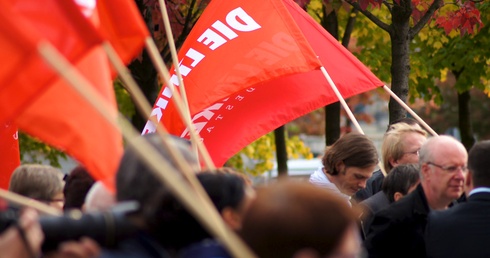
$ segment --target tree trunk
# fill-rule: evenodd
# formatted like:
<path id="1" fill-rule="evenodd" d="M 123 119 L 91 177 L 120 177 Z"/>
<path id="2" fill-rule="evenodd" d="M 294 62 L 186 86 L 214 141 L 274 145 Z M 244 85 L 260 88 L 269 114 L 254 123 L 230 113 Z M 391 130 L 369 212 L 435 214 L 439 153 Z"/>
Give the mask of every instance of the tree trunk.
<path id="1" fill-rule="evenodd" d="M 340 102 L 335 102 L 324 107 L 325 113 L 325 138 L 327 146 L 333 144 L 340 136 Z M 338 18 L 335 11 L 333 11 L 328 14 L 327 15 L 325 6 L 323 6 L 323 18 L 321 22 L 322 26 L 335 38 L 338 39 Z"/>
<path id="2" fill-rule="evenodd" d="M 399 5 L 395 3 L 392 10 L 392 26 L 393 28 L 390 34 L 391 41 L 392 59 L 391 73 L 392 79 L 391 90 L 406 103 L 408 94 L 410 66 L 409 59 L 409 51 L 410 37 L 409 33 L 410 25 L 410 16 L 412 11 L 411 4 L 411 0 L 401 0 Z M 396 120 L 406 117 L 406 110 L 392 98 L 390 98 L 389 105 L 389 121 L 390 123 Z"/>
<path id="3" fill-rule="evenodd" d="M 276 158 L 278 166 L 277 169 L 278 173 L 278 177 L 283 177 L 287 176 L 288 172 L 287 159 L 288 161 L 287 154 L 286 146 L 285 133 L 285 126 L 283 125 L 274 130 L 275 143 L 276 147 Z"/>
<path id="4" fill-rule="evenodd" d="M 470 108 L 469 106 L 471 97 L 469 90 L 458 94 L 458 108 L 459 128 L 461 137 L 461 141 L 465 148 L 469 151 L 475 142 L 475 139 L 473 135 L 473 131 L 471 123 Z"/>
<path id="5" fill-rule="evenodd" d="M 160 89 L 157 78 L 157 72 L 146 50 L 143 50 L 141 61 L 137 59 L 133 60 L 128 66 L 130 70 L 133 77 L 146 97 L 150 104 L 154 103 L 156 99 Z M 144 4 L 144 0 L 135 0 L 136 3 L 143 17 L 151 35 L 153 34 L 153 24 L 151 15 L 151 11 L 147 10 L 145 12 L 146 5 Z M 141 115 L 136 107 L 135 108 L 136 112 L 132 118 L 132 123 L 135 128 L 140 131 L 143 129 L 147 121 L 142 114 Z"/>

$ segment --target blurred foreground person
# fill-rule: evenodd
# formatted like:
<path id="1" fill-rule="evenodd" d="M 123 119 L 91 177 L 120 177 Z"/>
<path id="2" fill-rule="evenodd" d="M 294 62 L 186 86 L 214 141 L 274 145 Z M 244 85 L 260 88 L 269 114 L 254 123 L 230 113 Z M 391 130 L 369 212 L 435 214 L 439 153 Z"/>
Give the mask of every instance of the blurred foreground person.
<path id="1" fill-rule="evenodd" d="M 115 194 L 110 192 L 101 181 L 96 181 L 92 186 L 87 193 L 86 196 L 83 208 L 84 213 L 85 212 L 100 211 L 104 211 L 109 209 L 115 205 L 116 201 Z"/>
<path id="2" fill-rule="evenodd" d="M 343 136 L 325 150 L 322 160 L 323 167 L 320 168 L 311 175 L 309 181 L 313 184 L 320 187 L 325 188 L 335 193 L 344 198 L 350 203 L 351 196 L 361 189 L 366 188 L 366 182 L 372 175 L 378 162 L 378 155 L 375 147 L 371 140 L 364 135 L 357 133 L 348 133 Z"/>
<path id="3" fill-rule="evenodd" d="M 116 175 L 116 198 L 118 202 L 131 201 L 137 201 L 140 206 L 139 210 L 129 215 L 129 219 L 140 228 L 140 232 L 135 236 L 120 243 L 115 250 L 104 250 L 101 257 L 169 257 L 168 250 L 175 254 L 182 248 L 201 239 L 203 232 L 195 229 L 200 227 L 199 222 L 185 223 L 194 217 L 182 215 L 188 212 L 184 207 L 161 182 L 154 173 L 139 157 L 133 146 L 127 146 Z M 170 147 L 183 155 L 185 161 L 197 172 L 199 168 L 198 162 L 192 153 L 188 141 L 175 137 L 170 137 Z M 175 162 L 159 136 L 155 134 L 142 135 L 174 169 L 167 173 L 180 173 Z"/>
<path id="4" fill-rule="evenodd" d="M 426 238 L 427 256 L 433 258 L 443 257 L 446 258 L 458 257 L 476 258 L 480 257 L 483 258 L 490 257 L 490 247 L 488 244 L 488 234 L 490 231 L 490 219 L 489 215 L 490 209 L 490 141 L 483 141 L 475 144 L 469 152 L 468 163 L 469 172 L 466 178 L 466 189 L 468 197 L 467 202 L 459 204 L 445 211 L 434 212 L 429 215 L 429 219 L 426 231 Z"/>
<path id="5" fill-rule="evenodd" d="M 428 215 L 430 211 L 447 209 L 450 203 L 460 197 L 463 192 L 464 181 L 467 171 L 467 153 L 465 147 L 453 137 L 447 136 L 436 136 L 428 139 L 421 148 L 419 160 L 420 168 L 420 183 L 414 191 L 402 199 L 376 214 L 365 241 L 365 245 L 370 257 L 394 257 L 421 258 L 426 257 L 426 250 L 424 238 Z"/>
<path id="6" fill-rule="evenodd" d="M 65 199 L 64 210 L 75 209 L 82 209 L 83 205 L 84 205 L 86 196 L 89 190 L 95 182 L 95 181 L 84 167 L 79 165 L 72 170 L 65 178 L 65 183 L 63 191 Z"/>
<path id="7" fill-rule="evenodd" d="M 64 183 L 63 178 L 64 174 L 60 170 L 48 165 L 26 164 L 27 165 L 22 165 L 15 169 L 11 177 L 9 185 L 9 191 L 43 202 L 62 211 L 64 204 L 64 196 L 63 191 Z"/>
<path id="8" fill-rule="evenodd" d="M 257 190 L 257 198 L 252 203 L 244 219 L 241 235 L 244 240 L 260 258 L 270 257 L 279 258 L 301 257 L 305 258 L 336 257 L 356 258 L 360 252 L 360 238 L 356 224 L 356 217 L 353 211 L 343 199 L 332 193 L 306 183 L 294 182 L 280 182 Z"/>
<path id="9" fill-rule="evenodd" d="M 32 258 L 40 256 L 41 246 L 44 236 L 39 223 L 37 212 L 28 208 L 23 211 L 16 226 L 12 225 L 0 234 L 0 258 Z"/>
<path id="10" fill-rule="evenodd" d="M 242 227 L 243 219 L 251 204 L 255 197 L 255 192 L 252 187 L 248 185 L 244 177 L 237 172 L 222 168 L 212 172 L 200 172 L 197 177 L 227 226 L 234 231 L 239 231 Z M 219 258 L 231 257 L 221 244 L 215 240 L 207 233 L 203 233 L 201 239 L 189 245 L 182 250 L 179 255 L 180 258 L 204 258 L 221 257 Z M 189 223 L 194 223 L 195 219 L 190 217 Z M 194 229 L 204 231 L 203 227 Z M 190 215 L 185 214 L 184 218 Z"/>

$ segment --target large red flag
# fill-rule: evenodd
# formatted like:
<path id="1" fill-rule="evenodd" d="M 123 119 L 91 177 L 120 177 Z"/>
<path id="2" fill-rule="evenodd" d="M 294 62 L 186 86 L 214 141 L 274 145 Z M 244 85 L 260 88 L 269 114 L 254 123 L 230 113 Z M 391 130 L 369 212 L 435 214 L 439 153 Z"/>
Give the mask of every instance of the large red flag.
<path id="1" fill-rule="evenodd" d="M 12 10 L 13 1 L 2 1 L 0 4 L 0 56 L 1 60 L 9 60 L 5 62 L 0 70 L 0 124 L 10 121 L 24 109 L 34 99 L 41 95 L 44 91 L 56 78 L 56 74 L 37 56 L 36 43 L 40 38 L 38 31 L 33 29 L 28 22 L 23 19 L 17 19 L 20 15 Z M 96 44 L 100 43 L 102 39 L 96 35 L 91 35 L 84 37 L 82 31 L 76 30 L 72 27 L 68 27 L 65 34 L 56 34 L 53 32 L 52 38 L 56 39 L 60 42 L 57 46 L 59 51 L 63 53 L 70 61 L 76 61 L 82 56 L 84 52 L 91 48 Z M 63 20 L 54 20 L 49 21 L 53 24 L 64 24 Z M 29 1 L 34 7 L 37 4 L 44 4 L 44 2 Z M 48 13 L 45 16 L 55 18 Z"/>
<path id="2" fill-rule="evenodd" d="M 250 82 L 240 77 L 234 77 L 234 82 L 241 87 L 236 87 L 231 83 L 227 85 L 225 96 L 197 112 L 193 111 L 193 121 L 216 165 L 221 166 L 234 154 L 260 136 L 300 116 L 338 100 L 324 76 L 318 69 L 274 76 L 260 65 L 246 67 L 245 71 L 254 72 L 263 76 L 272 76 L 267 80 Z M 223 13 L 240 6 L 264 28 L 274 29 L 277 24 L 262 22 L 258 17 L 266 16 L 289 21 L 300 28 L 301 36 L 307 38 L 306 49 L 312 48 L 314 52 L 328 72 L 345 98 L 384 85 L 366 67 L 306 13 L 291 0 L 267 0 L 227 1 L 227 7 L 222 7 L 220 0 L 213 0 L 214 6 L 209 8 L 220 9 Z M 214 87 L 221 90 L 221 81 L 229 81 L 225 74 L 234 67 L 235 56 L 251 49 L 261 49 L 254 53 L 265 59 L 282 50 L 279 45 L 265 51 L 261 46 L 249 43 L 246 48 L 234 48 L 236 55 L 220 56 L 216 59 L 229 59 L 231 63 L 219 70 L 220 62 L 201 67 L 207 71 L 198 77 L 192 77 L 194 71 L 184 78 L 184 83 L 207 84 L 210 77 L 215 76 L 219 78 Z M 171 133 L 184 137 L 189 137 L 186 128 L 174 113 L 168 114 L 172 109 L 167 108 L 161 116 L 163 124 L 171 129 Z M 221 96 L 219 91 L 212 88 L 187 87 L 188 94 L 199 94 L 203 96 Z M 270 5 L 283 7 L 287 12 L 277 12 Z M 156 107 L 162 98 L 157 99 Z M 191 107 L 194 103 L 189 99 Z M 151 130 L 151 126 L 147 126 L 147 130 Z M 220 55 L 217 51 L 212 54 Z M 202 98 L 208 100 L 212 97 Z"/>
<path id="3" fill-rule="evenodd" d="M 0 124 L 0 188 L 4 189 L 8 189 L 11 174 L 16 167 L 20 165 L 20 158 L 17 128 L 13 124 L 9 123 Z"/>
<path id="4" fill-rule="evenodd" d="M 122 151 L 122 139 L 119 131 L 108 122 L 82 97 L 63 80 L 58 79 L 43 93 L 29 103 L 24 110 L 15 120 L 20 129 L 34 136 L 47 143 L 64 151 L 84 165 L 87 169 L 96 179 L 104 181 L 109 187 L 113 187 L 113 178 L 118 166 Z M 82 14 L 73 1 L 59 0 L 34 1 L 22 0 L 16 0 L 13 5 L 14 11 L 25 20 L 49 41 L 59 48 L 65 46 L 66 41 L 77 43 L 76 39 L 70 38 L 70 32 L 65 30 L 76 30 L 80 35 L 81 39 L 93 37 L 98 34 L 94 27 Z M 111 104 L 112 115 L 117 116 L 117 107 L 113 90 L 108 61 L 100 46 L 84 52 L 80 60 L 76 62 L 76 66 L 87 78 L 94 85 L 96 90 Z"/>
<path id="5" fill-rule="evenodd" d="M 144 45 L 145 39 L 149 37 L 149 33 L 145 23 L 134 1 L 135 0 L 97 0 L 97 9 L 100 20 L 100 30 L 105 38 L 107 40 L 111 43 L 123 62 L 127 64 L 136 56 L 140 53 Z"/>
<path id="6" fill-rule="evenodd" d="M 179 53 L 180 72 L 183 74 L 191 116 L 217 101 L 233 93 L 253 85 L 287 75 L 305 72 L 318 69 L 321 65 L 315 54 L 283 4 L 279 1 L 223 1 L 219 0 L 210 2 L 184 43 Z M 163 88 L 155 103 L 152 113 L 158 121 L 162 121 L 169 130 L 174 132 L 182 129 L 181 124 L 173 123 L 180 118 L 172 103 L 172 94 L 168 86 Z M 143 133 L 153 132 L 155 128 L 152 123 L 148 122 Z M 178 78 L 172 74 L 171 82 L 178 87 Z"/>

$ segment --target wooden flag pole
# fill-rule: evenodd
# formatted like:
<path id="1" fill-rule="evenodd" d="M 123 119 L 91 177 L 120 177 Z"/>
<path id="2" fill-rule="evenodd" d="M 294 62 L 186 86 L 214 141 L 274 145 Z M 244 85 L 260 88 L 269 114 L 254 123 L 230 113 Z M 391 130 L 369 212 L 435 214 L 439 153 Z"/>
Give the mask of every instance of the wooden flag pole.
<path id="1" fill-rule="evenodd" d="M 150 119 L 151 107 L 138 85 L 131 75 L 129 69 L 127 68 L 119 57 L 114 49 L 109 42 L 105 41 L 103 47 L 109 59 L 121 77 L 131 95 L 134 99 L 138 108 L 145 118 L 148 120 Z M 180 153 L 170 146 L 166 144 L 164 146 L 172 158 L 177 164 L 178 169 L 182 172 L 193 188 L 198 192 L 198 196 L 203 199 L 202 201 L 212 204 L 212 202 L 202 186 L 197 179 L 191 167 Z M 169 136 L 168 132 L 164 126 L 157 122 L 156 123 L 157 132 L 165 143 L 169 143 Z M 203 208 L 207 208 L 210 206 L 208 205 Z"/>
<path id="2" fill-rule="evenodd" d="M 209 209 L 210 213 L 203 212 L 208 209 L 202 209 L 202 205 L 209 205 L 205 202 L 199 202 L 199 198 L 195 198 L 197 193 L 191 189 L 168 162 L 168 161 L 161 157 L 156 149 L 143 138 L 138 133 L 126 119 L 119 119 L 123 127 L 122 134 L 127 141 L 135 148 L 136 153 L 142 161 L 148 165 L 155 174 L 164 184 L 189 210 L 202 224 L 220 240 L 235 257 L 256 257 L 250 250 L 224 223 L 216 209 Z M 114 126 L 118 128 L 117 122 L 111 115 L 107 108 L 108 104 L 93 88 L 90 84 L 52 45 L 47 42 L 41 42 L 38 46 L 38 50 L 40 54 L 44 59 L 50 65 L 82 96 L 93 106 Z"/>
<path id="3" fill-rule="evenodd" d="M 185 119 L 186 113 L 186 108 L 179 92 L 175 90 L 174 85 L 170 81 L 170 75 L 164 63 L 152 38 L 148 37 L 145 41 L 145 46 L 158 72 L 162 77 L 167 86 L 169 87 L 172 92 L 173 99 L 179 113 L 185 124 L 188 129 L 189 127 L 189 132 L 193 145 L 196 146 L 203 159 L 205 165 L 209 170 L 213 170 L 216 168 L 207 150 L 204 145 L 201 141 L 196 129 L 192 121 Z"/>
<path id="4" fill-rule="evenodd" d="M 181 95 L 185 109 L 184 116 L 182 116 L 183 120 L 188 120 L 190 125 L 192 122 L 192 118 L 190 112 L 190 107 L 188 102 L 184 82 L 180 70 L 179 62 L 177 53 L 175 45 L 175 41 L 173 36 L 169 18 L 165 2 L 165 0 L 159 0 L 160 11 L 161 11 L 163 21 L 167 39 L 167 41 L 170 51 L 174 68 L 178 79 L 179 87 L 179 92 Z M 196 155 L 199 151 L 199 148 L 195 139 L 191 138 L 191 142 L 196 153 Z M 194 130 L 192 127 L 188 127 L 189 131 Z M 165 80 L 168 84 L 169 85 L 171 81 Z"/>
<path id="5" fill-rule="evenodd" d="M 62 212 L 57 209 L 46 204 L 30 198 L 25 197 L 15 193 L 2 189 L 0 189 L 0 197 L 6 200 L 19 205 L 33 208 L 40 212 L 44 214 L 57 216 L 61 216 Z"/>
<path id="6" fill-rule="evenodd" d="M 434 136 L 438 136 L 438 134 L 424 121 L 403 101 L 388 87 L 385 84 L 382 88 L 390 94 L 393 99 L 394 99 L 406 110 L 429 132 Z"/>
<path id="7" fill-rule="evenodd" d="M 341 103 L 344 109 L 353 123 L 361 134 L 365 134 L 361 127 L 360 126 L 357 120 L 350 109 L 342 96 L 338 90 L 335 84 L 326 70 L 323 66 L 320 68 L 323 74 L 327 80 L 332 89 Z M 384 176 L 388 176 L 381 161 L 378 161 L 378 166 L 380 170 Z"/>

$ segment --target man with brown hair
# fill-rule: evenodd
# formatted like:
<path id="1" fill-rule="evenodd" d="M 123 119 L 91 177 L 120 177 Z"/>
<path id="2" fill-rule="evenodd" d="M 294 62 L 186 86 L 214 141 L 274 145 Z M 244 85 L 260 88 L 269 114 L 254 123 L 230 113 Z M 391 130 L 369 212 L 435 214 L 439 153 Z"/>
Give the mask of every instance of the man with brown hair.
<path id="1" fill-rule="evenodd" d="M 378 156 L 377 151 L 371 140 L 364 135 L 357 133 L 348 133 L 337 140 L 334 144 L 327 148 L 322 159 L 323 167 L 314 172 L 310 177 L 309 181 L 313 184 L 321 187 L 329 189 L 350 201 L 351 196 L 361 189 L 366 188 L 366 182 L 371 176 L 378 162 Z"/>

